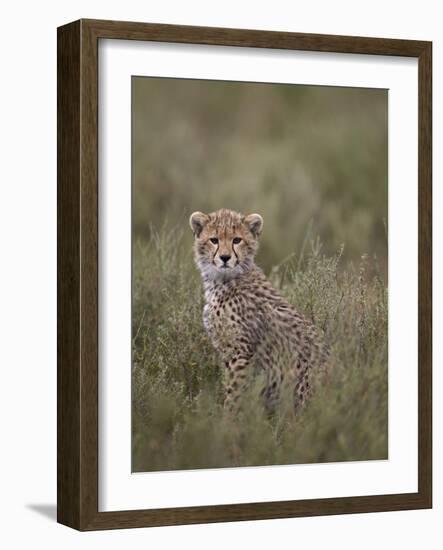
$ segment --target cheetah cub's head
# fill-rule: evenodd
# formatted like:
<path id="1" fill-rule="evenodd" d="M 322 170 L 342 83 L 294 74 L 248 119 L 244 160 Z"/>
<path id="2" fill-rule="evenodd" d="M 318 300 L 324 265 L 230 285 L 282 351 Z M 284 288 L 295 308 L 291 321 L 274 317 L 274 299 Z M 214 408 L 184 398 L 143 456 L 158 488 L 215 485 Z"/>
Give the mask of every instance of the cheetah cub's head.
<path id="1" fill-rule="evenodd" d="M 190 225 L 195 238 L 194 252 L 197 265 L 202 273 L 203 277 L 212 280 L 230 280 L 249 270 L 254 264 L 254 258 L 258 248 L 258 239 L 263 226 L 263 218 L 258 214 L 252 214 L 245 216 L 232 210 L 222 209 L 207 215 L 201 212 L 194 212 L 190 217 Z"/>

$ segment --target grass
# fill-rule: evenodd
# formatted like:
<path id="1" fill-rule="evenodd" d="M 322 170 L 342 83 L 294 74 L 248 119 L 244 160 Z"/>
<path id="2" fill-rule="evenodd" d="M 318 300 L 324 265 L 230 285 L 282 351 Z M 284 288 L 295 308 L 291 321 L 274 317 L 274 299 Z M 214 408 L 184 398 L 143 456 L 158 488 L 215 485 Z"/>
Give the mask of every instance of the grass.
<path id="1" fill-rule="evenodd" d="M 319 240 L 308 243 L 298 257 L 293 256 L 269 273 L 273 283 L 302 312 L 324 330 L 333 351 L 327 380 L 322 382 L 301 416 L 296 419 L 285 413 L 285 407 L 272 419 L 267 418 L 258 399 L 248 399 L 240 421 L 225 414 L 222 405 L 223 372 L 202 326 L 203 301 L 200 278 L 184 238 L 178 230 L 164 230 L 147 241 L 136 241 L 134 245 L 135 262 L 133 300 L 133 471 L 148 471 L 378 459 L 387 458 L 387 289 L 374 258 L 363 257 L 359 262 L 343 264 L 343 249 L 331 257 L 323 255 Z"/>

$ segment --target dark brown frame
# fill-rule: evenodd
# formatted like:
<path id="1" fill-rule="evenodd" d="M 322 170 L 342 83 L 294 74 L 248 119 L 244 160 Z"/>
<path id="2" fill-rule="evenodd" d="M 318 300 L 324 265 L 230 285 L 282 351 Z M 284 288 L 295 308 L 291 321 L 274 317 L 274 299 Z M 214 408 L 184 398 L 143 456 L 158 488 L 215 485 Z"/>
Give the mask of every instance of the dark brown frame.
<path id="1" fill-rule="evenodd" d="M 428 508 L 432 506 L 432 267 L 432 151 L 432 42 L 323 35 L 90 20 L 80 20 L 58 28 L 58 425 L 58 504 L 58 522 L 80 530 L 90 530 L 339 514 Z M 329 52 L 417 57 L 419 69 L 419 166 L 418 171 L 419 193 L 419 384 L 418 489 L 417 493 L 177 508 L 106 512 L 98 512 L 98 198 L 98 124 L 98 40 L 103 38 Z"/>

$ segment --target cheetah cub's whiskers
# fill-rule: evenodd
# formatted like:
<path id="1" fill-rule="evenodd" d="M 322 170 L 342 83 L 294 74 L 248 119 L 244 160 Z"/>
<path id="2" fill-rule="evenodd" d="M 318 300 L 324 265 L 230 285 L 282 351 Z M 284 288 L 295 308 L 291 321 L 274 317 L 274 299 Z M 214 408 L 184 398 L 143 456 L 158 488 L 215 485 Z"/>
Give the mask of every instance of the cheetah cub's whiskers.
<path id="1" fill-rule="evenodd" d="M 298 411 L 311 393 L 313 371 L 324 369 L 328 356 L 328 350 L 320 332 L 274 289 L 254 260 L 258 247 L 258 239 L 263 227 L 263 218 L 258 214 L 245 215 L 226 209 L 222 209 L 210 214 L 195 211 L 190 218 L 190 224 L 195 238 L 194 247 L 195 261 L 202 274 L 205 298 L 203 321 L 213 345 L 227 369 L 225 388 L 225 406 L 230 409 L 235 408 L 246 390 L 255 372 L 263 372 L 266 381 L 261 393 L 266 409 L 270 412 L 274 411 L 282 392 L 283 385 L 293 393 L 294 410 Z"/>

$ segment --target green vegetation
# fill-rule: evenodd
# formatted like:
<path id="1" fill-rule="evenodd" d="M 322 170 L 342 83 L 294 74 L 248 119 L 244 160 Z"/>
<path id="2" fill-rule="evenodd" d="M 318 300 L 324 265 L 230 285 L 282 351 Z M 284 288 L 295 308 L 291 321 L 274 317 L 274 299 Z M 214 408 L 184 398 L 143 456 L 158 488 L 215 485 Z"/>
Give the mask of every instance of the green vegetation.
<path id="1" fill-rule="evenodd" d="M 331 258 L 322 256 L 318 242 L 312 244 L 306 258 L 289 261 L 272 272 L 273 282 L 290 301 L 325 330 L 332 347 L 332 357 L 327 378 L 317 389 L 314 397 L 299 418 L 295 419 L 286 411 L 290 408 L 284 403 L 275 418 L 267 419 L 258 398 L 247 399 L 240 418 L 232 419 L 222 408 L 223 373 L 202 326 L 202 298 L 200 278 L 177 232 L 163 233 L 146 243 L 136 242 L 137 267 L 134 274 L 133 379 L 133 470 L 141 471 L 374 459 L 387 458 L 387 291 L 375 264 L 366 257 L 356 266 L 351 264 L 345 269 L 339 269 L 341 253 Z M 258 393 L 254 385 L 250 392 Z M 374 274 L 368 275 L 370 266 Z"/>
<path id="2" fill-rule="evenodd" d="M 387 285 L 387 91 L 297 86 L 229 83 L 137 78 L 133 82 L 133 155 L 134 193 L 133 222 L 133 471 L 144 471 L 374 459 L 386 459 L 388 446 Z M 223 411 L 223 373 L 202 325 L 203 298 L 200 276 L 194 264 L 188 218 L 193 210 L 211 211 L 223 207 L 262 214 L 265 224 L 257 262 L 289 301 L 324 330 L 332 351 L 329 373 L 300 417 L 294 420 L 285 399 L 275 417 L 268 420 L 256 396 L 261 380 L 251 388 L 240 418 L 233 419 Z"/>

